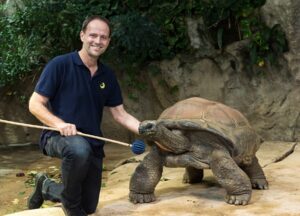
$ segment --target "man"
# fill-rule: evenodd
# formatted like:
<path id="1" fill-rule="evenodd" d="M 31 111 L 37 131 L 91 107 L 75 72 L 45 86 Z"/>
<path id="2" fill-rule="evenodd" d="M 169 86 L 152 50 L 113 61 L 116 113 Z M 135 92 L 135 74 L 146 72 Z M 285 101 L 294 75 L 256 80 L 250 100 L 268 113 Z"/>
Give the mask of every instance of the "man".
<path id="1" fill-rule="evenodd" d="M 110 28 L 107 20 L 98 16 L 90 16 L 83 23 L 80 35 L 82 46 L 81 50 L 56 57 L 47 64 L 37 84 L 29 102 L 29 111 L 46 125 L 59 129 L 60 133 L 51 131 L 43 131 L 40 144 L 42 151 L 48 156 L 61 158 L 62 184 L 56 183 L 40 172 L 36 177 L 36 185 L 33 193 L 28 200 L 28 209 L 40 208 L 44 200 L 49 200 L 62 203 L 65 214 L 73 216 L 81 216 L 94 213 L 97 207 L 101 185 L 102 161 L 104 154 L 102 141 L 86 138 L 76 135 L 77 131 L 98 136 L 102 136 L 100 125 L 102 118 L 103 107 L 107 106 L 115 120 L 128 129 L 137 134 L 140 122 L 124 110 L 120 87 L 112 71 L 105 65 L 99 62 L 100 55 L 104 53 L 110 42 Z"/>

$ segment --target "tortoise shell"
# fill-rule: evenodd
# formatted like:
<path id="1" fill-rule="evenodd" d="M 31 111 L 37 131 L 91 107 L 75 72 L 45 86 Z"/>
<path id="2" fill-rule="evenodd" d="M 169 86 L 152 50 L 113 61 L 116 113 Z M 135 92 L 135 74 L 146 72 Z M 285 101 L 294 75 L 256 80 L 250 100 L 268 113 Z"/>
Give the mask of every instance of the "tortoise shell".
<path id="1" fill-rule="evenodd" d="M 193 97 L 176 103 L 172 106 L 163 111 L 158 120 L 158 122 L 163 122 L 166 127 L 170 129 L 191 130 L 206 130 L 221 137 L 230 142 L 233 148 L 233 156 L 240 157 L 243 161 L 247 163 L 247 160 L 252 160 L 252 158 L 262 142 L 262 140 L 250 125 L 248 121 L 238 110 L 217 102 L 204 99 L 203 98 Z"/>

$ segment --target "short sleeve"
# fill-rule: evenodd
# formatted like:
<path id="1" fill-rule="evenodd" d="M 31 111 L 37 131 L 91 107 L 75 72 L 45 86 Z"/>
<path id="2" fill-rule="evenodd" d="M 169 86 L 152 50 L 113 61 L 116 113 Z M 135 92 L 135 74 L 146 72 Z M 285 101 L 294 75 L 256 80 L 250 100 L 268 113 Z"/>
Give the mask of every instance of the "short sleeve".
<path id="1" fill-rule="evenodd" d="M 63 72 L 61 71 L 59 71 L 59 67 L 57 62 L 54 60 L 53 60 L 49 62 L 44 69 L 38 81 L 34 91 L 40 94 L 49 98 L 53 98 L 55 95 L 59 85 L 60 81 L 60 79 L 59 74 Z"/>

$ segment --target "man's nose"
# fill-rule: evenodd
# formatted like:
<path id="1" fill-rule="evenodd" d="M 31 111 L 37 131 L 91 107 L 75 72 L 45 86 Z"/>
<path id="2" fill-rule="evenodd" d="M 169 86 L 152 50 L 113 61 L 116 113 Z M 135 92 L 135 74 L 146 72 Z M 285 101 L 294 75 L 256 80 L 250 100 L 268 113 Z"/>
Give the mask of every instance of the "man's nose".
<path id="1" fill-rule="evenodd" d="M 99 44 L 102 42 L 102 38 L 100 36 L 96 38 L 95 41 L 98 45 Z"/>
<path id="2" fill-rule="evenodd" d="M 96 40 L 97 43 L 100 43 L 105 41 L 109 39 L 105 36 L 101 35 L 97 37 Z"/>

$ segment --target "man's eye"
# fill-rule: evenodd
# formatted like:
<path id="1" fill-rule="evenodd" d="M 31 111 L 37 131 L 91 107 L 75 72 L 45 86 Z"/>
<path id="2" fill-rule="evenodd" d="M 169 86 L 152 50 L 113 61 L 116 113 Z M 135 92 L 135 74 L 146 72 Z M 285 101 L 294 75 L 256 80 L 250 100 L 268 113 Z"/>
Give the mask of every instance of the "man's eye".
<path id="1" fill-rule="evenodd" d="M 105 40 L 105 41 L 109 39 L 109 37 L 105 35 L 99 35 L 101 36 L 94 34 L 96 35 L 92 34 L 88 36 L 92 37 L 90 38 L 96 38 L 100 37 L 101 40 Z"/>
<path id="2" fill-rule="evenodd" d="M 103 35 L 99 37 L 103 40 L 107 40 L 108 38 L 108 36 Z"/>

